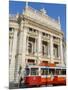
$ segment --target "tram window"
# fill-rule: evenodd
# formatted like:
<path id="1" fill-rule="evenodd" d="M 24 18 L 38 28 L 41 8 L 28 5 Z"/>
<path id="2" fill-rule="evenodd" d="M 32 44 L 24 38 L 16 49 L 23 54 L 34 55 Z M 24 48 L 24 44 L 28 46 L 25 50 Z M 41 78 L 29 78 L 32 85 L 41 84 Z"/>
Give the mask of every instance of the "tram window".
<path id="1" fill-rule="evenodd" d="M 66 75 L 66 70 L 64 69 L 62 69 L 61 72 L 62 75 Z"/>
<path id="2" fill-rule="evenodd" d="M 49 69 L 49 74 L 50 74 L 54 75 L 55 73 L 55 69 Z"/>
<path id="3" fill-rule="evenodd" d="M 41 69 L 41 75 L 48 75 L 48 69 L 42 68 Z"/>
<path id="4" fill-rule="evenodd" d="M 61 75 L 61 69 L 56 69 L 56 75 Z"/>
<path id="5" fill-rule="evenodd" d="M 31 68 L 31 75 L 38 75 L 38 68 Z"/>
<path id="6" fill-rule="evenodd" d="M 29 75 L 29 68 L 26 68 L 26 75 Z"/>

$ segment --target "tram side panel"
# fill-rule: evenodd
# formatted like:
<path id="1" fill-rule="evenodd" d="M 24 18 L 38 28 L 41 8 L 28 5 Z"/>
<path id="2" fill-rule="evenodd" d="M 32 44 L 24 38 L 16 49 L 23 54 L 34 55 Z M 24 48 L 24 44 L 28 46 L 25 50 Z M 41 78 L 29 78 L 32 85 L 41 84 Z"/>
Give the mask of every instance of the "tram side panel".
<path id="1" fill-rule="evenodd" d="M 52 84 L 52 79 L 50 74 L 49 76 L 49 68 L 41 68 L 42 73 L 41 74 L 41 85 L 45 85 Z"/>
<path id="2" fill-rule="evenodd" d="M 39 76 L 27 76 L 25 79 L 25 84 L 29 86 L 38 85 L 36 86 L 41 85 L 41 77 Z"/>
<path id="3" fill-rule="evenodd" d="M 38 72 L 36 72 L 36 68 L 34 69 L 35 68 L 31 68 L 29 75 L 25 76 L 25 84 L 28 86 L 37 86 L 41 85 L 41 76 L 38 75 Z"/>
<path id="4" fill-rule="evenodd" d="M 58 72 L 58 75 L 55 75 L 53 81 L 53 85 L 66 85 L 66 69 L 62 69 L 60 75 Z"/>
<path id="5" fill-rule="evenodd" d="M 37 72 L 38 68 L 32 68 L 28 74 L 27 75 L 26 77 L 25 75 L 25 84 L 28 86 L 35 86 L 48 85 L 66 85 L 66 70 L 57 69 L 50 67 L 52 68 L 48 67 L 50 68 L 41 68 L 39 73 L 38 70 Z M 58 70 L 58 74 L 57 72 Z M 40 72 L 40 76 L 39 74 Z M 62 71 L 62 72 L 61 73 L 61 71 Z"/>

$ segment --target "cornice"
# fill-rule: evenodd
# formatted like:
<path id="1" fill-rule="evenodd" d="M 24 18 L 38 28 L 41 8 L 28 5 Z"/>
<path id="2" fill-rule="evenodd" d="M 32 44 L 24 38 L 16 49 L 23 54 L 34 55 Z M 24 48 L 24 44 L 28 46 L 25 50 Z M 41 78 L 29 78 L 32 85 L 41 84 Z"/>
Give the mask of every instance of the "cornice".
<path id="1" fill-rule="evenodd" d="M 54 28 L 52 28 L 47 25 L 43 25 L 43 24 L 32 19 L 26 16 L 22 17 L 29 23 L 25 24 L 27 25 L 27 24 L 35 26 L 48 31 L 49 32 L 57 34 L 59 34 L 63 35 L 63 32 L 61 30 L 57 30 Z"/>

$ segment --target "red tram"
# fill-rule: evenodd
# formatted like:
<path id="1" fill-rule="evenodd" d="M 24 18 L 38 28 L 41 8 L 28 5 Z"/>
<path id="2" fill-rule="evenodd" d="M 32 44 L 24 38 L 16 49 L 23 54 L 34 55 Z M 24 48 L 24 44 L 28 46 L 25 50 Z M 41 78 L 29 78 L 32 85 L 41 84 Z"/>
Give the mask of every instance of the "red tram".
<path id="1" fill-rule="evenodd" d="M 48 85 L 66 85 L 66 71 L 65 67 L 59 67 L 55 66 L 51 65 L 53 66 L 27 66 L 29 67 L 25 68 L 26 72 L 26 74 L 24 78 L 24 81 L 27 86 L 35 86 Z"/>

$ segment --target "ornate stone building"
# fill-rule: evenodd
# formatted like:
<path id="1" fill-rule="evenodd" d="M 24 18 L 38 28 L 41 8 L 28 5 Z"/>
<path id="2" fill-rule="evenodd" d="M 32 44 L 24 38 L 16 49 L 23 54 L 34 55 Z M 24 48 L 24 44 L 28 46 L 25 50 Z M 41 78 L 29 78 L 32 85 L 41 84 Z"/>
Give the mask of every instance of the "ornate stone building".
<path id="1" fill-rule="evenodd" d="M 31 7 L 27 5 L 24 9 L 23 14 L 19 15 L 20 14 L 14 15 L 10 15 L 9 18 L 9 76 L 10 82 L 16 83 L 18 82 L 19 72 L 18 74 L 20 66 L 22 66 L 22 74 L 23 72 L 22 76 L 24 76 L 25 70 L 26 65 L 37 65 L 41 63 L 41 62 L 48 63 L 53 63 L 60 66 L 64 66 L 65 65 L 64 61 L 63 48 L 63 39 L 64 35 L 61 29 L 60 20 L 56 20 L 48 16 L 47 12 L 43 9 L 39 10 L 41 11 L 36 10 Z"/>

